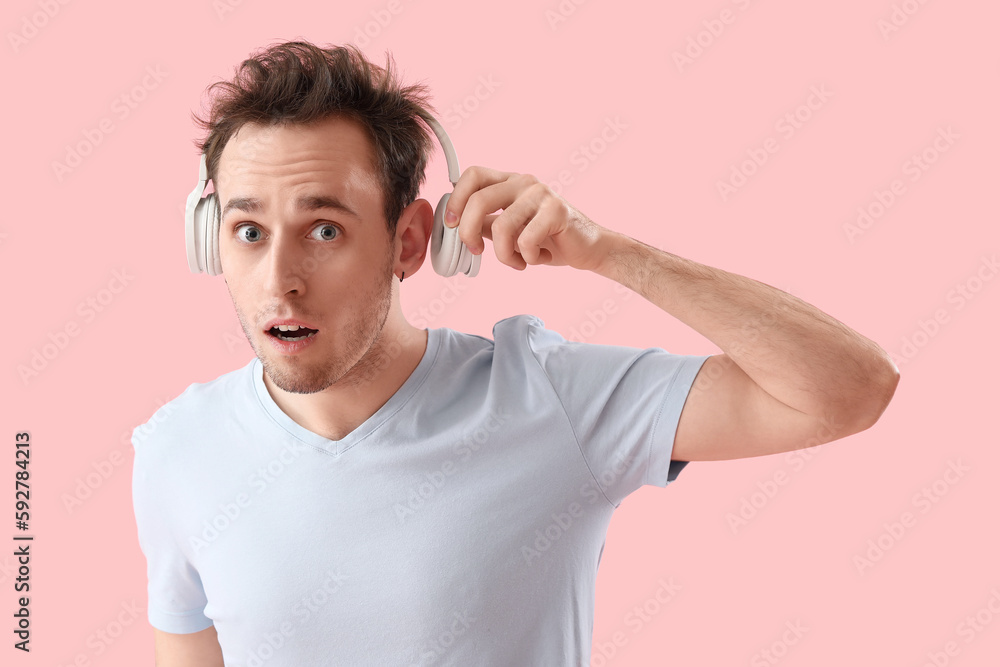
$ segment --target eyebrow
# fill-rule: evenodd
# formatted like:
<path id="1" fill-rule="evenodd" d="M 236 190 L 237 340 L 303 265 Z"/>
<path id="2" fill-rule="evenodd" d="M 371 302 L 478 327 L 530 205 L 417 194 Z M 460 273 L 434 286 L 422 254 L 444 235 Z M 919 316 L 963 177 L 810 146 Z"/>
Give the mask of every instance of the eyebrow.
<path id="1" fill-rule="evenodd" d="M 327 209 L 339 211 L 350 215 L 361 221 L 361 216 L 353 209 L 336 197 L 324 195 L 305 195 L 298 198 L 296 202 L 298 210 L 311 211 Z M 231 211 L 237 210 L 249 213 L 259 213 L 264 209 L 261 200 L 251 197 L 233 197 L 226 204 L 221 216 L 223 220 Z"/>

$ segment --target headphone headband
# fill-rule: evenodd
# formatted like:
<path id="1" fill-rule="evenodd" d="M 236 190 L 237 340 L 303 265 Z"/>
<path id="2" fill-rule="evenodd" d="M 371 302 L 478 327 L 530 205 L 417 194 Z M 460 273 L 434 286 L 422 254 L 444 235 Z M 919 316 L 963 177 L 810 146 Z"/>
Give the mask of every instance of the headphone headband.
<path id="1" fill-rule="evenodd" d="M 449 137 L 442 126 L 435 118 L 428 116 L 425 119 L 436 135 L 441 145 L 445 155 L 448 169 L 449 179 L 453 186 L 456 185 L 460 177 L 460 172 L 458 160 L 455 150 Z"/>

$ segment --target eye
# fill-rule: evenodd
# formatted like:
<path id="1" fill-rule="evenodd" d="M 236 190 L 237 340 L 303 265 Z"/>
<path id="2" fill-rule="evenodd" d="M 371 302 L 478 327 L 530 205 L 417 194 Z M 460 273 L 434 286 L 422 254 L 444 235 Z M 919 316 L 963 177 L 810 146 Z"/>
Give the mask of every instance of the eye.
<path id="1" fill-rule="evenodd" d="M 234 234 L 241 243 L 251 244 L 260 239 L 261 235 L 259 229 L 255 226 L 249 223 L 240 223 L 234 227 Z M 255 237 L 249 242 L 242 234 L 240 230 L 245 227 L 248 227 L 255 231 Z"/>
<path id="2" fill-rule="evenodd" d="M 250 223 L 239 223 L 234 228 L 234 234 L 241 243 L 248 244 L 255 244 L 261 237 L 261 233 L 258 227 Z M 314 231 L 329 229 L 334 230 L 335 234 L 327 233 L 323 234 L 316 240 L 324 240 L 329 241 L 338 239 L 341 232 L 337 226 L 330 224 L 324 224 L 315 228 Z M 249 237 L 244 234 L 243 229 L 246 228 L 252 230 Z"/>
<path id="3" fill-rule="evenodd" d="M 340 229 L 334 225 L 330 224 L 324 224 L 316 227 L 314 231 L 319 230 L 324 230 L 328 229 L 336 231 L 336 236 L 324 235 L 318 240 L 334 240 L 339 237 L 340 233 Z"/>

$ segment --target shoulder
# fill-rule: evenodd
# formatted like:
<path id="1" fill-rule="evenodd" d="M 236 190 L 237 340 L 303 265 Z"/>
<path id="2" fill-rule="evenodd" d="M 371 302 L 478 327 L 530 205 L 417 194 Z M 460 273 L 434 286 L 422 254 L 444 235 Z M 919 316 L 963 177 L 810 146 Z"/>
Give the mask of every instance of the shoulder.
<path id="1" fill-rule="evenodd" d="M 254 366 L 254 359 L 243 367 L 226 373 L 212 380 L 189 384 L 182 393 L 159 407 L 148 420 L 133 429 L 131 441 L 135 450 L 156 448 L 167 442 L 179 442 L 196 435 L 198 431 L 213 421 L 240 391 L 244 391 L 252 379 L 249 374 Z"/>
<path id="2" fill-rule="evenodd" d="M 559 341 L 565 342 L 560 335 L 546 329 L 543 321 L 534 315 L 526 314 L 519 314 L 502 319 L 496 322 L 492 328 L 493 338 L 491 339 L 483 335 L 446 328 L 441 329 L 448 336 L 444 343 L 447 348 L 446 355 L 460 359 L 464 362 L 474 355 L 486 354 L 503 358 L 513 356 L 522 356 L 540 347 L 539 342 L 546 340 L 546 335 L 553 336 Z"/>
<path id="3" fill-rule="evenodd" d="M 519 314 L 499 320 L 493 327 L 494 338 L 498 346 L 515 347 L 519 350 L 538 355 L 553 347 L 568 342 L 557 332 L 546 328 L 544 321 L 535 315 L 525 314 Z"/>
<path id="4" fill-rule="evenodd" d="M 534 315 L 520 314 L 500 319 L 492 327 L 492 339 L 486 334 L 472 333 L 451 329 L 443 329 L 445 336 L 442 340 L 442 352 L 436 365 L 438 373 L 447 377 L 449 384 L 466 388 L 482 383 L 495 388 L 503 386 L 508 393 L 516 386 L 522 389 L 543 377 L 537 351 L 556 341 L 565 343 L 559 334 L 546 330 L 543 321 Z"/>
<path id="5" fill-rule="evenodd" d="M 634 357 L 644 351 L 638 349 L 590 343 L 581 341 L 579 332 L 573 328 L 568 339 L 558 331 L 548 328 L 542 318 L 529 314 L 520 314 L 497 321 L 493 329 L 496 346 L 496 353 L 499 359 L 518 363 L 533 370 L 540 370 L 551 379 L 555 375 L 563 375 L 568 382 L 581 375 L 602 373 L 609 364 L 619 364 L 623 358 Z"/>
<path id="6" fill-rule="evenodd" d="M 507 356 L 515 356 L 534 361 L 546 374 L 559 373 L 586 373 L 596 369 L 589 364 L 602 364 L 607 353 L 626 351 L 631 355 L 641 351 L 630 348 L 595 344 L 579 341 L 579 331 L 571 330 L 569 340 L 558 331 L 548 328 L 543 320 L 535 315 L 521 314 L 499 320 L 493 328 L 498 354 L 505 352 Z"/>

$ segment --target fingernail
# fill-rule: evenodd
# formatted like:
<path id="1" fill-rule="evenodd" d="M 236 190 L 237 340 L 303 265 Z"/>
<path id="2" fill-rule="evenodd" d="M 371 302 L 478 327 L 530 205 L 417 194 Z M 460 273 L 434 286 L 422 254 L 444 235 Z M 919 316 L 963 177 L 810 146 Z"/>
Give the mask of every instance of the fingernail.
<path id="1" fill-rule="evenodd" d="M 445 215 L 445 224 L 449 227 L 453 227 L 457 224 L 458 220 L 457 216 L 453 211 L 448 210 Z"/>

